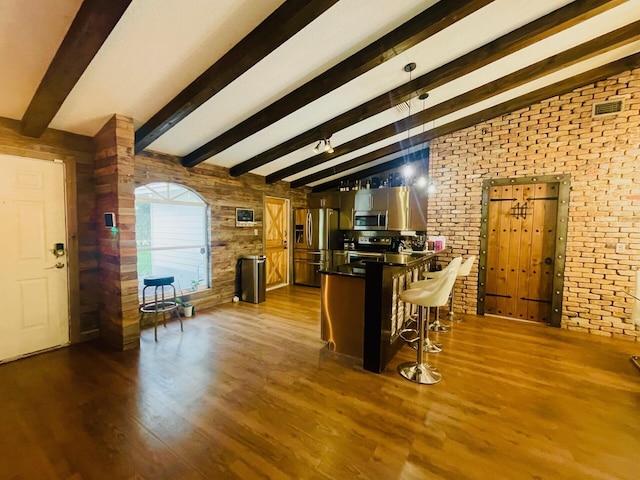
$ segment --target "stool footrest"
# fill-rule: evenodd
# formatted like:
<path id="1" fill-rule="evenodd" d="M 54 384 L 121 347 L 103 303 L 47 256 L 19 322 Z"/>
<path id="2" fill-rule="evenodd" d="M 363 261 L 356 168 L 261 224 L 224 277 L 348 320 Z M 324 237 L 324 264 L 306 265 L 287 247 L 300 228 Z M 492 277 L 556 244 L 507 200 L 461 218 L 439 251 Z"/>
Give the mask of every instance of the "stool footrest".
<path id="1" fill-rule="evenodd" d="M 140 308 L 140 311 L 146 313 L 153 313 L 157 312 L 160 313 L 167 312 L 173 310 L 177 308 L 177 303 L 173 302 L 161 302 L 157 303 L 152 303 L 144 305 Z"/>

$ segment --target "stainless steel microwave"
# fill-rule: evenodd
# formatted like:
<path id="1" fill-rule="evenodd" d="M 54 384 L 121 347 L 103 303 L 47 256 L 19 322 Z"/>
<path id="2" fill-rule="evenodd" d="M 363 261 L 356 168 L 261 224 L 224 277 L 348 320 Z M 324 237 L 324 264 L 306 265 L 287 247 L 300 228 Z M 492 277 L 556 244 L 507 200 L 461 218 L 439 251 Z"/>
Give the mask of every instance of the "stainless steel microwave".
<path id="1" fill-rule="evenodd" d="M 387 211 L 354 211 L 354 230 L 387 230 Z"/>

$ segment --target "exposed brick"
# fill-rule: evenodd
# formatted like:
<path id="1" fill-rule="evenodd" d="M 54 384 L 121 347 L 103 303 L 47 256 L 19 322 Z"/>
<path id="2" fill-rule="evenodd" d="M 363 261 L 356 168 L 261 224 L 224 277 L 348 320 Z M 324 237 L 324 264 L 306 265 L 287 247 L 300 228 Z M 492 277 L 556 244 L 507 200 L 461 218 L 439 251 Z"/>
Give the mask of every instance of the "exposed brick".
<path id="1" fill-rule="evenodd" d="M 640 205 L 640 69 L 635 69 L 517 111 L 433 140 L 431 144 L 431 166 L 433 175 L 441 185 L 447 185 L 433 199 L 434 215 L 429 218 L 429 234 L 447 236 L 455 251 L 479 255 L 481 181 L 491 178 L 504 178 L 552 174 L 571 174 L 571 186 L 562 323 L 567 330 L 639 341 L 640 333 L 630 326 L 631 306 L 623 292 L 635 290 L 635 273 L 640 267 L 640 235 L 638 218 Z M 626 96 L 624 111 L 620 115 L 596 119 L 591 118 L 592 104 L 622 93 Z M 471 275 L 457 297 L 467 311 L 476 311 L 477 299 L 476 278 Z M 615 243 L 626 243 L 625 253 L 615 254 Z"/>

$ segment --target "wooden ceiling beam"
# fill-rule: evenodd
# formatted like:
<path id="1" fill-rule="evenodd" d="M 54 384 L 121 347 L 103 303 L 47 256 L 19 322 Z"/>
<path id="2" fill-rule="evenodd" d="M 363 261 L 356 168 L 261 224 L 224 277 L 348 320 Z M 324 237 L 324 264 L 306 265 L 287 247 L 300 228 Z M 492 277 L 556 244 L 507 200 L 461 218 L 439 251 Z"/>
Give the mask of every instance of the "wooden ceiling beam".
<path id="1" fill-rule="evenodd" d="M 192 167 L 252 135 L 355 78 L 403 52 L 490 3 L 492 0 L 442 0 L 386 35 L 349 57 L 285 96 L 183 157 L 182 164 L 187 167 Z"/>
<path id="2" fill-rule="evenodd" d="M 223 56 L 197 78 L 135 132 L 135 153 L 139 152 L 148 146 L 233 81 L 248 70 L 335 4 L 339 0 L 307 0 L 303 2 L 295 0 L 286 0 L 280 7 Z"/>
<path id="3" fill-rule="evenodd" d="M 563 95 L 576 89 L 621 73 L 625 71 L 640 67 L 640 52 L 550 85 L 459 119 L 414 136 L 410 138 L 413 144 L 417 144 L 429 142 L 436 138 L 473 126 L 485 121 L 508 114 L 555 96 Z M 384 147 L 384 153 L 379 150 L 368 154 L 370 159 L 375 156 L 376 152 L 380 152 L 378 158 L 391 154 L 393 149 L 397 152 L 407 148 L 407 139 L 388 146 Z M 354 167 L 346 162 L 338 166 L 345 171 Z M 340 171 L 333 171 L 325 176 L 334 175 Z M 350 162 L 358 161 L 354 159 Z"/>
<path id="4" fill-rule="evenodd" d="M 343 181 L 349 182 L 353 180 L 358 180 L 370 177 L 377 174 L 402 167 L 404 165 L 424 160 L 428 160 L 422 164 L 425 171 L 428 170 L 429 147 L 422 150 L 405 155 L 404 154 L 391 160 L 385 162 L 353 173 L 315 186 L 312 189 L 313 193 L 338 188 Z"/>
<path id="5" fill-rule="evenodd" d="M 429 137 L 429 131 L 423 133 L 378 149 L 363 155 L 339 164 L 294 180 L 290 184 L 291 188 L 297 188 L 320 180 L 367 164 L 385 157 L 399 153 L 423 144 L 426 149 L 428 140 L 423 139 Z"/>
<path id="6" fill-rule="evenodd" d="M 379 128 L 371 132 L 338 146 L 334 146 L 334 153 L 324 152 L 301 161 L 266 176 L 267 183 L 274 182 L 316 166 L 374 143 L 396 135 L 504 92 L 595 56 L 640 39 L 640 21 L 626 26 L 548 58 L 542 60 L 496 80 L 492 81 L 458 96 L 398 121 Z"/>
<path id="7" fill-rule="evenodd" d="M 528 46 L 621 4 L 625 0 L 595 0 L 583 2 L 573 2 L 472 51 L 405 84 L 400 86 L 298 135 L 231 168 L 230 175 L 236 176 L 249 172 L 281 157 L 337 132 L 410 99 L 427 90 L 431 90 Z"/>
<path id="8" fill-rule="evenodd" d="M 84 0 L 68 30 L 21 120 L 21 133 L 26 136 L 39 138 L 56 115 L 65 100 L 112 31 L 131 2 L 131 0 Z"/>

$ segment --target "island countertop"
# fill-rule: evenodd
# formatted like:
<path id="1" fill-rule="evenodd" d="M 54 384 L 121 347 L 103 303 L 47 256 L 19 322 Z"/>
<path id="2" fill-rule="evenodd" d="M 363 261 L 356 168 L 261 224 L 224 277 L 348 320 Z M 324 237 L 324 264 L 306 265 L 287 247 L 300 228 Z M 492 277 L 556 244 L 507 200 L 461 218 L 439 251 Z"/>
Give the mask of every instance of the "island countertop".
<path id="1" fill-rule="evenodd" d="M 381 374 L 387 364 L 404 342 L 399 336 L 410 316 L 411 306 L 404 304 L 399 297 L 400 292 L 406 288 L 411 282 L 422 278 L 440 252 L 389 254 L 378 257 L 372 257 L 320 271 L 321 275 L 321 338 L 326 341 L 330 350 L 362 359 L 364 369 Z"/>
<path id="2" fill-rule="evenodd" d="M 373 257 L 346 264 L 335 266 L 325 270 L 320 270 L 320 274 L 337 275 L 343 275 L 361 277 L 365 277 L 366 273 L 366 264 L 370 263 L 383 264 L 389 266 L 410 267 L 418 263 L 436 256 L 438 252 L 418 253 L 387 253 L 380 257 Z"/>

